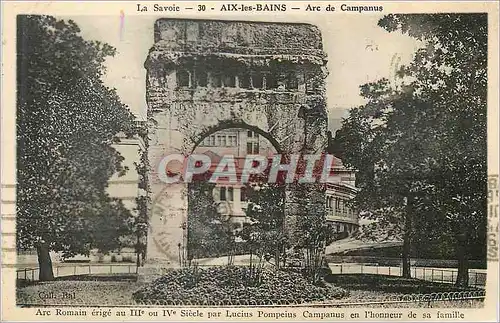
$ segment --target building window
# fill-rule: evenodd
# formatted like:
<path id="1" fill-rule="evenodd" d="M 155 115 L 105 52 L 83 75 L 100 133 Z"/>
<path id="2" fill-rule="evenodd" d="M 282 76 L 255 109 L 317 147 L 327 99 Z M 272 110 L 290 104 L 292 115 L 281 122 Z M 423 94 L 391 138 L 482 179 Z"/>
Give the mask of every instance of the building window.
<path id="1" fill-rule="evenodd" d="M 241 187 L 240 191 L 241 201 L 247 201 L 246 187 Z"/>
<path id="2" fill-rule="evenodd" d="M 234 147 L 237 146 L 237 136 L 235 135 L 228 135 L 228 146 Z"/>
<path id="3" fill-rule="evenodd" d="M 254 75 L 253 73 L 251 79 L 252 83 L 252 87 L 258 89 L 263 89 L 264 87 L 264 76 L 260 73 L 255 73 Z"/>
<path id="4" fill-rule="evenodd" d="M 305 80 L 305 84 L 306 94 L 314 94 L 319 90 L 319 86 L 317 77 L 312 74 L 308 74 Z"/>
<path id="5" fill-rule="evenodd" d="M 213 146 L 222 147 L 234 147 L 238 146 L 238 142 L 237 135 L 235 134 L 219 134 L 215 135 L 211 135 L 205 138 L 200 145 L 201 146 L 210 146 L 215 147 Z"/>
<path id="6" fill-rule="evenodd" d="M 236 78 L 235 76 L 230 74 L 226 74 L 225 76 L 224 74 L 224 87 L 236 87 Z"/>
<path id="7" fill-rule="evenodd" d="M 247 154 L 259 154 L 259 143 L 257 142 L 247 142 Z"/>
<path id="8" fill-rule="evenodd" d="M 249 74 L 242 74 L 241 76 L 240 74 L 238 78 L 239 82 L 239 86 L 240 88 L 249 89 L 251 88 L 251 78 Z"/>
<path id="9" fill-rule="evenodd" d="M 234 191 L 233 187 L 220 187 L 220 201 L 233 201 L 234 199 Z"/>
<path id="10" fill-rule="evenodd" d="M 252 139 L 254 140 L 258 140 L 259 135 L 257 135 L 259 134 L 252 131 L 248 130 L 247 133 L 247 137 Z"/>
<path id="11" fill-rule="evenodd" d="M 191 82 L 190 81 L 190 74 L 188 71 L 184 70 L 178 70 L 176 74 L 177 78 L 177 86 L 180 87 L 189 87 Z"/>
<path id="12" fill-rule="evenodd" d="M 196 74 L 197 84 L 198 86 L 202 87 L 206 87 L 208 84 L 208 77 L 207 72 L 202 70 L 198 70 Z"/>
<path id="13" fill-rule="evenodd" d="M 247 154 L 259 154 L 259 138 L 258 134 L 252 131 L 247 131 Z"/>
<path id="14" fill-rule="evenodd" d="M 211 74 L 210 81 L 212 87 L 221 87 L 222 85 L 221 74 L 217 72 L 215 72 Z"/>
<path id="15" fill-rule="evenodd" d="M 294 90 L 298 89 L 298 79 L 295 73 L 289 73 L 287 79 L 287 89 Z"/>
<path id="16" fill-rule="evenodd" d="M 265 81 L 265 88 L 268 89 L 275 89 L 278 87 L 278 83 L 277 79 L 274 75 L 270 74 L 266 74 Z"/>

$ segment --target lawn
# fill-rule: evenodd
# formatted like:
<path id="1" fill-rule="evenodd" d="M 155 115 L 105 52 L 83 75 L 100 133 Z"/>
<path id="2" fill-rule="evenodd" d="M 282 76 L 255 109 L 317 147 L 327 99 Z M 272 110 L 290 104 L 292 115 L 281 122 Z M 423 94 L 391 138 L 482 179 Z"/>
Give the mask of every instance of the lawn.
<path id="1" fill-rule="evenodd" d="M 347 274 L 343 275 L 333 275 L 329 277 L 329 281 L 336 286 L 349 290 L 350 295 L 344 298 L 325 302 L 336 306 L 349 306 L 345 303 L 357 303 L 350 306 L 355 307 L 436 307 L 455 308 L 482 307 L 484 303 L 480 300 L 466 301 L 436 301 L 431 303 L 423 302 L 375 304 L 360 304 L 362 303 L 385 300 L 406 294 L 445 292 L 464 290 L 455 288 L 452 284 L 436 283 L 414 279 L 405 279 L 393 276 L 358 274 Z M 17 304 L 22 305 L 75 305 L 98 306 L 129 305 L 135 304 L 131 294 L 145 285 L 131 280 L 114 281 L 101 277 L 97 278 L 77 276 L 72 278 L 67 276 L 64 280 L 56 280 L 51 282 L 39 283 L 34 285 L 18 288 L 17 293 Z M 74 298 L 61 298 L 62 290 L 76 297 Z M 474 290 L 470 288 L 466 290 Z"/>
<path id="2" fill-rule="evenodd" d="M 326 281 L 340 287 L 350 290 L 359 290 L 375 292 L 379 292 L 393 294 L 425 294 L 441 292 L 470 291 L 478 290 L 472 287 L 464 288 L 458 288 L 453 285 L 454 284 L 434 282 L 412 278 L 407 279 L 398 276 L 369 274 L 335 274 L 327 276 Z"/>
<path id="3" fill-rule="evenodd" d="M 23 287 L 17 287 L 16 299 L 18 305 L 78 305 L 97 306 L 130 305 L 135 304 L 131 294 L 143 285 L 135 281 L 135 277 L 130 276 L 126 277 L 119 275 L 102 275 L 98 276 L 80 275 L 82 276 L 62 277 L 50 282 L 45 282 Z M 72 297 L 64 297 L 64 293 Z"/>
<path id="4" fill-rule="evenodd" d="M 433 282 L 416 279 L 408 279 L 395 276 L 367 274 L 335 274 L 327 277 L 327 281 L 339 287 L 346 289 L 350 291 L 350 296 L 341 300 L 329 302 L 329 303 L 338 305 L 348 303 L 354 303 L 353 307 L 396 307 L 415 308 L 422 307 L 451 308 L 477 308 L 483 306 L 483 300 L 459 300 L 424 302 L 396 302 L 399 296 L 415 294 L 424 294 L 475 291 L 479 290 L 475 288 L 458 288 L 451 284 Z M 381 301 L 388 300 L 387 304 L 361 304 L 372 302 Z"/>

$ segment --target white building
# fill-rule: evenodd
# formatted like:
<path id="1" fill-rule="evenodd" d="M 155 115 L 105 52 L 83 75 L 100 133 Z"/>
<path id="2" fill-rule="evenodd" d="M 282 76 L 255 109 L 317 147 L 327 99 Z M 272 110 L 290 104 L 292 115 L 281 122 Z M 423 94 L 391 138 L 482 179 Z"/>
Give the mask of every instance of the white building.
<path id="1" fill-rule="evenodd" d="M 358 213 L 348 205 L 348 201 L 354 197 L 356 193 L 354 171 L 347 169 L 339 158 L 334 158 L 331 177 L 335 179 L 328 183 L 326 194 L 327 221 L 334 233 L 338 233 L 340 237 L 346 237 L 356 231 L 359 226 Z M 244 158 L 248 155 L 257 154 L 268 156 L 276 155 L 276 150 L 267 139 L 252 131 L 244 129 L 226 129 L 207 136 L 198 146 L 194 152 L 198 154 L 208 154 L 213 162 L 217 162 L 217 158 L 227 154 L 235 156 L 237 172 L 242 169 Z M 247 221 L 245 211 L 248 203 L 246 199 L 245 189 L 244 185 L 219 182 L 214 190 L 214 199 L 219 205 L 219 212 L 230 217 L 230 221 L 240 226 L 243 222 Z"/>

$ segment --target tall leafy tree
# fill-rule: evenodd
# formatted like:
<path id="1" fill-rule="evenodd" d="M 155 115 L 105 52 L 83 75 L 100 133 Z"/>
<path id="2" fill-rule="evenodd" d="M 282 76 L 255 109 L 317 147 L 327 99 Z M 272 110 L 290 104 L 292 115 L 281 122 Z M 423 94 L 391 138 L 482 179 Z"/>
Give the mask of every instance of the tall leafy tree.
<path id="1" fill-rule="evenodd" d="M 65 22 L 49 16 L 19 15 L 17 21 L 17 244 L 20 249 L 37 248 L 41 280 L 53 279 L 49 250 L 62 251 L 65 256 L 88 253 L 90 249 L 95 247 L 105 250 L 116 246 L 119 238 L 126 230 L 126 222 L 130 214 L 120 201 L 112 199 L 106 194 L 107 180 L 118 171 L 125 171 L 121 166 L 122 157 L 110 146 L 116 142 L 118 133 L 134 134 L 133 116 L 121 102 L 114 90 L 105 86 L 102 81 L 105 58 L 115 54 L 115 49 L 104 43 L 84 40 L 79 34 L 80 28 L 72 21 Z"/>
<path id="2" fill-rule="evenodd" d="M 228 218 L 218 212 L 218 204 L 214 199 L 213 192 L 216 184 L 208 182 L 208 174 L 205 178 L 199 178 L 188 185 L 188 194 L 189 201 L 188 206 L 189 220 L 187 225 L 188 235 L 187 247 L 188 255 L 188 260 L 192 260 L 198 258 L 218 256 L 225 254 L 229 251 L 231 244 L 231 236 L 232 232 L 229 228 Z"/>
<path id="3" fill-rule="evenodd" d="M 266 183 L 262 181 L 255 181 L 246 186 L 245 193 L 247 196 L 248 205 L 246 209 L 246 215 L 249 219 L 249 223 L 244 223 L 243 229 L 239 234 L 249 245 L 252 253 L 256 254 L 260 261 L 265 257 L 269 259 L 274 258 L 275 267 L 279 268 L 285 263 L 285 250 L 287 241 L 284 226 L 285 214 L 284 216 L 285 189 L 284 185 L 277 183 Z"/>
<path id="4" fill-rule="evenodd" d="M 486 136 L 487 43 L 487 14 L 418 14 L 414 15 L 387 15 L 378 22 L 380 26 L 391 32 L 400 31 L 423 41 L 425 45 L 416 53 L 413 61 L 399 72 L 400 80 L 407 85 L 397 88 L 392 87 L 385 81 L 364 85 L 361 93 L 369 100 L 366 105 L 352 110 L 336 137 L 336 146 L 344 157 L 345 162 L 357 168 L 360 172 L 357 177 L 361 191 L 356 201 L 365 207 L 368 215 L 380 214 L 383 219 L 393 218 L 403 232 L 404 237 L 403 258 L 408 255 L 412 235 L 420 235 L 420 229 L 433 224 L 442 228 L 442 236 L 450 235 L 455 237 L 459 272 L 456 284 L 463 286 L 468 284 L 468 257 L 473 254 L 484 254 L 486 214 L 486 159 L 487 155 Z"/>
<path id="5" fill-rule="evenodd" d="M 432 122 L 429 122 L 435 135 L 433 161 L 432 168 L 438 176 L 432 177 L 431 183 L 434 187 L 435 203 L 434 207 L 443 216 L 443 220 L 456 238 L 457 257 L 459 262 L 458 269 L 457 285 L 466 286 L 468 282 L 468 257 L 477 253 L 484 255 L 485 241 L 487 186 L 487 129 L 486 125 L 487 105 L 487 60 L 488 24 L 487 14 L 443 14 L 439 15 L 421 15 L 387 16 L 378 23 L 388 31 L 399 30 L 419 39 L 426 41 L 426 47 L 418 51 L 412 64 L 402 70 L 402 76 L 413 78 L 414 96 L 428 103 Z"/>

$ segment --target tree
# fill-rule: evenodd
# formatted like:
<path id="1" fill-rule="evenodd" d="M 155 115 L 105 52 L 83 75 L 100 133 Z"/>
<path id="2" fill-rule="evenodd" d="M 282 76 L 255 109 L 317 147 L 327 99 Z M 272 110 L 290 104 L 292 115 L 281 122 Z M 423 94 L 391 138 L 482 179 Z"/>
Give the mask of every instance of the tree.
<path id="1" fill-rule="evenodd" d="M 260 280 L 265 261 L 270 261 L 274 258 L 274 268 L 278 270 L 286 264 L 287 235 L 284 229 L 285 185 L 278 183 L 268 183 L 258 175 L 252 177 L 251 181 L 245 188 L 245 193 L 248 203 L 246 210 L 246 215 L 250 220 L 243 224 L 242 230 L 236 234 L 244 241 L 250 253 L 250 275 Z M 253 254 L 257 258 L 256 263 L 253 262 Z"/>
<path id="2" fill-rule="evenodd" d="M 394 91 L 385 79 L 378 82 L 367 84 L 361 87 L 361 94 L 369 100 L 366 105 L 351 110 L 349 118 L 343 121 L 343 126 L 337 133 L 335 139 L 337 145 L 341 144 L 341 157 L 345 164 L 357 169 L 356 184 L 360 189 L 353 202 L 364 217 L 378 221 L 394 232 L 393 234 L 402 236 L 403 240 L 402 258 L 403 262 L 403 277 L 410 277 L 410 250 L 412 234 L 412 219 L 417 216 L 416 207 L 421 191 L 425 186 L 425 178 L 430 176 L 426 164 L 426 160 L 421 158 L 420 152 L 422 148 L 417 143 L 426 143 L 428 134 L 417 130 L 417 123 L 424 123 L 425 119 L 419 114 L 422 110 L 418 108 L 422 103 L 412 99 L 409 89 L 399 92 Z"/>
<path id="3" fill-rule="evenodd" d="M 435 156 L 433 167 L 438 175 L 434 179 L 436 201 L 442 202 L 436 207 L 444 217 L 445 222 L 456 237 L 457 244 L 458 270 L 457 285 L 468 286 L 468 257 L 473 254 L 471 248 L 479 240 L 484 247 L 486 222 L 487 180 L 487 129 L 486 125 L 487 105 L 487 61 L 488 25 L 487 14 L 442 14 L 438 15 L 417 15 L 387 16 L 378 23 L 388 31 L 400 30 L 414 37 L 427 41 L 426 47 L 418 52 L 412 64 L 402 70 L 402 75 L 414 79 L 412 85 L 415 89 L 415 96 L 429 103 L 433 114 L 433 127 L 437 135 L 435 148 L 440 154 Z"/>
<path id="4" fill-rule="evenodd" d="M 102 79 L 105 58 L 116 53 L 110 45 L 85 40 L 79 35 L 80 29 L 73 21 L 64 22 L 49 16 L 20 15 L 17 20 L 17 245 L 18 249 L 36 248 L 40 267 L 40 280 L 51 280 L 53 276 L 49 251 L 62 251 L 64 256 L 87 254 L 92 247 L 105 248 L 113 245 L 122 234 L 130 214 L 120 201 L 112 199 L 106 194 L 107 181 L 114 173 L 127 171 L 121 167 L 122 156 L 110 145 L 118 141 L 117 134 L 122 133 L 129 135 L 134 133 L 133 116 L 120 101 L 114 90 L 104 86 Z"/>
<path id="5" fill-rule="evenodd" d="M 188 260 L 205 257 L 212 257 L 230 251 L 231 242 L 231 234 L 227 220 L 219 212 L 213 196 L 214 184 L 208 181 L 208 175 L 201 175 L 207 178 L 198 178 L 188 185 L 188 194 L 189 201 L 188 205 L 189 221 L 187 226 L 188 234 L 187 251 L 188 249 Z"/>
<path id="6" fill-rule="evenodd" d="M 136 168 L 139 178 L 138 189 L 143 193 L 136 197 L 136 207 L 137 215 L 132 220 L 130 224 L 130 231 L 134 232 L 136 239 L 135 245 L 136 259 L 136 263 L 138 267 L 142 265 L 146 258 L 146 243 L 148 224 L 148 214 L 149 206 L 151 202 L 150 193 L 149 180 L 148 175 L 150 170 L 150 166 L 148 156 L 148 147 L 147 128 L 143 127 L 138 129 L 139 131 L 139 137 L 142 138 L 145 146 L 143 151 L 140 152 L 139 162 L 135 163 Z"/>
<path id="7" fill-rule="evenodd" d="M 419 235 L 422 222 L 443 228 L 443 237 L 452 233 L 456 236 L 456 246 L 459 263 L 457 285 L 466 286 L 468 282 L 467 257 L 472 254 L 473 246 L 484 246 L 486 214 L 486 102 L 487 14 L 420 14 L 416 15 L 387 15 L 378 22 L 380 26 L 391 32 L 399 30 L 425 42 L 425 46 L 418 50 L 413 61 L 399 71 L 399 75 L 402 86 L 395 88 L 384 80 L 362 86 L 362 93 L 369 103 L 359 108 L 353 109 L 335 138 L 336 144 L 334 148 L 342 153 L 345 162 L 359 170 L 357 179 L 362 192 L 355 198 L 369 216 L 377 218 L 380 212 L 385 219 L 390 218 L 389 213 L 394 213 L 394 223 L 400 223 L 404 238 L 403 258 L 409 254 L 409 242 L 414 235 Z M 418 218 L 424 214 L 425 220 Z"/>

